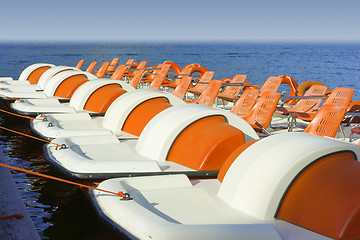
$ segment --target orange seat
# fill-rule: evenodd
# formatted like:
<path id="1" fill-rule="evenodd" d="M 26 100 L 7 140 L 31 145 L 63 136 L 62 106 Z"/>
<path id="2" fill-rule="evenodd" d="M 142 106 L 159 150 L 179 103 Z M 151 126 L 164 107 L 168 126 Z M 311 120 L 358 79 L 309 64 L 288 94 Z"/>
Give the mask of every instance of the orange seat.
<path id="1" fill-rule="evenodd" d="M 338 129 L 343 119 L 346 112 L 347 108 L 343 106 L 331 105 L 323 105 L 317 113 L 315 117 L 309 124 L 304 131 L 304 132 L 309 133 L 320 136 L 335 137 Z"/>
<path id="2" fill-rule="evenodd" d="M 222 81 L 218 80 L 211 80 L 206 86 L 205 90 L 203 91 L 197 99 L 190 101 L 184 101 L 188 103 L 192 103 L 201 104 L 207 106 L 212 106 L 214 103 L 218 94 L 223 83 Z"/>
<path id="3" fill-rule="evenodd" d="M 31 73 L 28 77 L 27 79 L 30 84 L 37 84 L 39 80 L 39 79 L 42 75 L 43 73 L 49 69 L 50 69 L 50 66 L 43 66 L 41 67 L 40 67 L 33 71 Z"/>
<path id="4" fill-rule="evenodd" d="M 294 112 L 307 113 L 312 112 L 316 112 L 320 106 L 322 99 L 320 98 L 312 98 L 308 99 L 300 99 L 297 104 L 293 107 L 278 107 L 276 108 L 276 112 L 282 114 L 287 115 Z M 325 95 L 326 92 L 328 88 L 326 86 L 322 85 L 312 85 L 304 95 L 305 97 L 314 96 Z"/>
<path id="5" fill-rule="evenodd" d="M 134 75 L 129 82 L 129 84 L 133 86 L 135 88 L 137 88 L 138 85 L 145 72 L 145 70 L 144 69 L 147 63 L 147 61 L 143 61 L 139 63 L 137 68 L 135 69 L 135 73 Z"/>
<path id="6" fill-rule="evenodd" d="M 183 76 L 181 81 L 176 87 L 172 93 L 174 95 L 180 98 L 180 99 L 184 99 L 187 91 L 192 80 L 192 77 L 187 76 Z"/>
<path id="7" fill-rule="evenodd" d="M 339 152 L 322 158 L 316 161 L 301 172 L 288 188 L 288 190 L 284 196 L 276 217 L 280 219 L 317 233 L 321 234 L 333 239 L 351 240 L 356 239 L 360 239 L 360 190 L 360 164 L 352 152 Z"/>
<path id="8" fill-rule="evenodd" d="M 263 126 L 265 128 L 266 128 L 270 125 L 273 114 L 275 111 L 278 102 L 281 96 L 281 94 L 276 92 L 269 91 L 265 91 L 265 92 L 261 94 L 255 105 L 252 109 L 248 115 L 243 118 L 246 121 L 257 131 L 261 132 L 263 130 L 255 124 L 257 122 Z"/>
<path id="9" fill-rule="evenodd" d="M 229 111 L 243 118 L 247 116 L 248 115 L 255 104 L 256 101 L 260 93 L 261 92 L 257 89 L 248 88 L 242 93 L 240 97 L 236 102 L 232 109 Z"/>
<path id="10" fill-rule="evenodd" d="M 95 67 L 97 63 L 98 62 L 93 61 L 95 62 L 91 62 L 86 70 L 86 72 L 92 73 L 93 72 Z"/>
<path id="11" fill-rule="evenodd" d="M 211 71 L 207 71 L 200 79 L 199 83 L 196 84 L 195 87 L 188 89 L 188 91 L 197 95 L 200 95 L 205 89 L 207 85 L 206 84 L 210 82 L 210 81 L 213 77 L 215 73 L 216 72 Z"/>
<path id="12" fill-rule="evenodd" d="M 95 76 L 99 78 L 103 78 L 104 77 L 106 73 L 106 69 L 107 69 L 110 63 L 108 62 L 104 62 L 100 68 L 95 75 Z"/>
<path id="13" fill-rule="evenodd" d="M 243 86 L 241 86 L 245 81 L 247 77 L 246 75 L 236 75 L 231 81 L 230 79 L 230 85 L 228 86 L 226 87 L 224 91 L 219 93 L 218 96 L 218 98 L 231 102 L 235 101 L 235 99 L 239 96 L 241 89 L 242 91 Z M 231 84 L 235 84 L 233 85 L 231 85 Z"/>
<path id="14" fill-rule="evenodd" d="M 81 69 L 82 66 L 84 62 L 84 60 L 80 60 L 77 64 L 76 67 L 77 69 Z"/>
<path id="15" fill-rule="evenodd" d="M 269 77 L 265 82 L 261 88 L 260 89 L 260 95 L 266 91 L 277 92 L 282 82 L 282 78 L 280 77 Z"/>
<path id="16" fill-rule="evenodd" d="M 106 70 L 106 74 L 113 74 L 115 70 L 117 64 L 119 60 L 119 58 L 113 58 L 113 59 L 110 63 Z"/>
<path id="17" fill-rule="evenodd" d="M 163 86 L 165 87 L 174 88 L 174 89 L 183 81 L 184 77 L 189 76 L 191 75 L 192 71 L 195 66 L 194 64 L 189 64 L 188 66 L 183 68 L 179 74 L 174 82 L 170 82 L 170 81 L 164 83 Z"/>
<path id="18" fill-rule="evenodd" d="M 225 159 L 240 145 L 245 144 L 244 134 L 238 129 L 228 124 L 223 116 L 213 116 L 198 120 L 190 125 L 184 130 L 180 134 L 173 143 L 169 151 L 167 158 L 168 161 L 172 161 L 196 170 L 219 170 L 221 167 Z"/>
<path id="19" fill-rule="evenodd" d="M 347 108 L 351 100 L 352 96 L 354 92 L 354 89 L 346 88 L 335 88 L 331 93 L 326 100 L 323 105 L 333 105 L 342 106 Z M 306 121 L 311 121 L 315 117 L 317 113 L 305 113 L 297 112 L 292 114 L 293 117 Z"/>
<path id="20" fill-rule="evenodd" d="M 116 69 L 114 73 L 112 75 L 110 79 L 115 80 L 122 80 L 122 79 L 125 74 L 125 73 L 131 66 L 134 61 L 134 59 L 128 59 L 128 60 L 125 65 L 119 65 Z"/>
<path id="21" fill-rule="evenodd" d="M 148 88 L 152 89 L 156 89 L 159 90 L 166 77 L 168 72 L 170 69 L 171 65 L 169 64 L 163 64 L 160 71 L 156 74 L 158 75 L 153 75 L 155 76 Z"/>

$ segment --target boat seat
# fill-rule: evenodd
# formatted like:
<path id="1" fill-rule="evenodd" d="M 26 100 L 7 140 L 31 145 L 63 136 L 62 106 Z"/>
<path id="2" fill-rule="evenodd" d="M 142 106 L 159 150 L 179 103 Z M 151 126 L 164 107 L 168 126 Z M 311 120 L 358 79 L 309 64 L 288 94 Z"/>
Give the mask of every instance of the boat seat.
<path id="1" fill-rule="evenodd" d="M 255 104 L 258 97 L 260 93 L 261 92 L 257 89 L 248 88 L 242 93 L 240 97 L 236 102 L 232 109 L 229 111 L 243 118 L 247 116 L 248 115 Z"/>
<path id="2" fill-rule="evenodd" d="M 213 105 L 220 90 L 223 83 L 222 81 L 218 80 L 210 80 L 210 82 L 206 85 L 204 90 L 197 99 L 190 101 L 186 100 L 184 101 L 188 103 L 192 103 L 201 104 L 207 106 L 211 106 Z"/>
<path id="3" fill-rule="evenodd" d="M 308 166 L 294 181 L 285 195 L 278 211 L 277 218 L 329 237 L 335 239 L 360 239 L 360 230 L 359 226 L 360 218 L 360 191 L 356 190 L 360 188 L 360 163 L 356 160 L 356 156 L 351 152 L 340 152 L 340 153 L 329 155 Z"/>
<path id="4" fill-rule="evenodd" d="M 227 86 L 224 91 L 219 93 L 218 96 L 218 98 L 231 102 L 234 102 L 237 97 L 239 96 L 240 92 L 243 88 L 241 85 L 243 82 L 244 84 L 247 77 L 246 75 L 242 75 L 238 74 L 240 75 L 235 75 L 233 79 L 231 79 L 229 83 L 232 84 L 238 84 L 234 86 Z"/>
<path id="5" fill-rule="evenodd" d="M 200 78 L 200 82 L 195 85 L 195 87 L 189 88 L 188 91 L 194 94 L 199 95 L 205 90 L 207 85 L 213 77 L 215 73 L 216 72 L 210 71 L 208 71 L 203 74 L 204 75 Z"/>
<path id="6" fill-rule="evenodd" d="M 263 130 L 255 124 L 257 122 L 263 126 L 265 128 L 266 128 L 270 125 L 272 117 L 276 108 L 278 102 L 281 96 L 281 94 L 277 92 L 268 91 L 264 91 L 260 96 L 255 105 L 251 110 L 250 113 L 243 118 L 246 121 L 257 131 L 261 132 Z"/>
<path id="7" fill-rule="evenodd" d="M 282 78 L 280 77 L 269 77 L 265 82 L 261 88 L 260 89 L 260 95 L 266 91 L 277 92 L 282 82 Z"/>

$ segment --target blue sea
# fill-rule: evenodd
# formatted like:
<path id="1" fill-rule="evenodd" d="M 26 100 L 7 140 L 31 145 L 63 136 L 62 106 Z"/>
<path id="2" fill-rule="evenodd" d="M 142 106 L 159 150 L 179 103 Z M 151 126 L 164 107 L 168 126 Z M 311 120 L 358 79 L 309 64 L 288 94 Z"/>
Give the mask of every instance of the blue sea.
<path id="1" fill-rule="evenodd" d="M 269 76 L 288 75 L 292 77 L 299 83 L 309 80 L 322 82 L 331 89 L 341 86 L 356 89 L 352 101 L 360 100 L 360 43 L 253 43 L 249 42 L 233 43 L 125 43 L 41 43 L 0 43 L 0 76 L 18 78 L 23 69 L 32 64 L 40 62 L 74 66 L 81 59 L 85 60 L 83 70 L 91 61 L 98 61 L 98 66 L 105 61 L 109 61 L 115 57 L 120 57 L 119 64 L 125 63 L 127 59 L 132 58 L 137 62 L 148 61 L 148 66 L 153 66 L 166 61 L 173 61 L 181 67 L 191 63 L 197 63 L 216 73 L 214 79 L 231 78 L 237 74 L 244 74 L 248 76 L 247 81 L 251 83 L 263 83 Z M 15 180 L 36 227 L 42 239 L 121 239 L 103 224 L 97 217 L 90 204 L 78 188 L 27 174 L 13 171 Z M 0 146 L 9 164 L 43 173 L 58 176 L 62 176 L 45 162 L 42 147 L 44 143 L 8 132 L 1 131 L 0 138 Z M 0 125 L 31 134 L 28 121 L 12 116 L 0 114 Z"/>

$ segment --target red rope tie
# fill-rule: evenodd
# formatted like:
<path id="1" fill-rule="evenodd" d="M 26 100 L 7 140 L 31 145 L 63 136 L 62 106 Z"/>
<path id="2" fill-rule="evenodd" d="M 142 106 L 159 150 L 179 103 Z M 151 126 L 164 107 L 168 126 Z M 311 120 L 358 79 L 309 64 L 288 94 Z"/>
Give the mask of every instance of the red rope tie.
<path id="1" fill-rule="evenodd" d="M 25 217 L 21 214 L 14 214 L 12 215 L 4 216 L 0 216 L 0 219 L 14 219 L 12 218 L 20 219 Z"/>
<path id="2" fill-rule="evenodd" d="M 114 195 L 118 196 L 123 198 L 123 200 L 129 200 L 131 199 L 129 194 L 124 192 L 120 191 L 116 193 L 111 191 L 98 188 L 87 185 L 82 184 L 59 178 L 44 174 L 39 173 L 32 171 L 20 168 L 5 164 L 1 163 L 0 162 L 0 166 L 1 166 L 15 170 L 31 174 L 42 177 L 58 181 L 85 188 L 89 189 L 96 190 Z"/>

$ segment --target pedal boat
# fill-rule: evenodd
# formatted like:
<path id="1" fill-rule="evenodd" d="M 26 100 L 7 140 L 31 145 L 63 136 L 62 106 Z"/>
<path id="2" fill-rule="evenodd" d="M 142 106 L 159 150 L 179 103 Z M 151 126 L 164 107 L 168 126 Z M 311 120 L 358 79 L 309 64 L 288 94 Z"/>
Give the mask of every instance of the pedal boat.
<path id="1" fill-rule="evenodd" d="M 16 86 L 3 87 L 0 91 L 0 98 L 13 102 L 16 99 L 41 99 L 51 97 L 56 97 L 64 100 L 69 99 L 73 93 L 79 86 L 88 81 L 98 79 L 95 75 L 77 69 L 75 70 L 66 70 L 66 72 L 62 66 L 58 68 L 52 69 L 47 70 L 42 76 L 45 81 L 43 89 L 39 89 L 31 85 L 23 86 L 20 85 Z M 51 74 L 47 74 L 48 70 Z M 54 71 L 57 71 L 54 75 Z M 50 77 L 46 76 L 53 75 Z"/>
<path id="2" fill-rule="evenodd" d="M 131 239 L 150 239 L 154 240 L 177 239 L 246 239 L 293 240 L 308 239 L 324 240 L 333 239 L 360 239 L 359 213 L 360 192 L 356 190 L 360 185 L 360 150 L 358 146 L 304 133 L 283 133 L 258 140 L 238 148 L 228 155 L 221 168 L 217 179 L 190 179 L 183 174 L 109 179 L 99 183 L 98 188 L 116 193 L 121 192 L 125 194 L 126 198 L 96 190 L 90 190 L 90 197 L 98 215 L 115 230 Z"/>
<path id="3" fill-rule="evenodd" d="M 95 81 L 90 81 L 86 82 L 77 88 L 71 97 L 69 101 L 62 101 L 56 97 L 51 97 L 40 99 L 24 99 L 21 101 L 16 101 L 10 105 L 12 110 L 23 115 L 34 116 L 39 114 L 64 113 L 69 113 L 86 112 L 94 114 L 100 113 L 104 114 L 112 102 L 119 96 L 126 92 L 135 90 L 135 88 L 123 81 L 117 80 L 113 80 L 102 78 Z"/>
<path id="4" fill-rule="evenodd" d="M 148 122 L 141 132 L 139 138 L 119 138 L 115 135 L 83 136 L 78 136 L 63 138 L 56 138 L 51 142 L 63 146 L 59 148 L 53 144 L 45 144 L 44 149 L 46 159 L 56 168 L 69 177 L 83 179 L 105 179 L 113 177 L 144 175 L 157 175 L 162 174 L 185 173 L 190 176 L 216 176 L 222 163 L 217 157 L 229 155 L 234 148 L 259 137 L 252 127 L 243 119 L 228 111 L 195 104 L 180 104 L 161 111 Z M 132 120 L 132 124 L 126 125 L 126 132 L 130 133 L 138 128 L 137 122 Z"/>
<path id="5" fill-rule="evenodd" d="M 32 131 L 43 138 L 50 140 L 61 137 L 79 136 L 108 135 L 114 134 L 118 137 L 125 138 L 138 138 L 141 132 L 150 119 L 163 110 L 174 105 L 185 104 L 183 100 L 169 93 L 151 89 L 139 89 L 139 90 L 127 92 L 121 95 L 111 103 L 104 115 L 93 114 L 87 112 L 83 112 L 64 114 L 46 114 L 45 118 L 41 115 L 38 116 L 29 123 Z M 103 101 L 107 99 L 104 97 Z M 99 104 L 95 102 L 94 104 Z"/>

